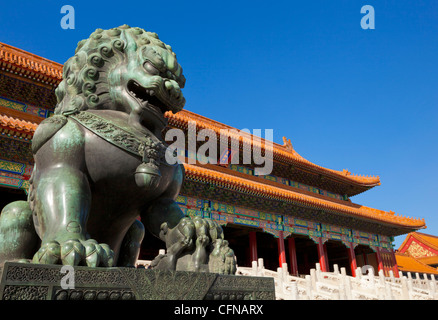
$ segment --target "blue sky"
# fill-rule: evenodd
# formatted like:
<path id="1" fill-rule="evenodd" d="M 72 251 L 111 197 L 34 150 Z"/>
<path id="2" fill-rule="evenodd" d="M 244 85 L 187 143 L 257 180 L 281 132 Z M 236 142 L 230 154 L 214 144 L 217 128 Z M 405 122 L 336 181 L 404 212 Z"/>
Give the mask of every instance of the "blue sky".
<path id="1" fill-rule="evenodd" d="M 338 170 L 347 169 L 353 173 L 380 176 L 382 185 L 352 198 L 353 202 L 414 217 L 425 218 L 428 228 L 422 232 L 438 236 L 438 220 L 436 207 L 438 172 L 437 168 L 438 108 L 438 1 L 337 0 L 281 1 L 129 1 L 23 1 L 2 1 L 0 13 L 0 41 L 23 49 L 63 64 L 74 52 L 77 42 L 85 38 L 98 27 L 104 29 L 126 24 L 158 33 L 161 39 L 172 46 L 188 80 L 184 92 L 187 109 L 237 128 L 274 129 L 274 141 L 282 144 L 282 136 L 290 138 L 296 151 L 309 160 L 319 165 Z M 375 11 L 375 30 L 363 30 L 359 24 L 363 16 L 359 11 L 363 5 L 372 5 Z M 75 30 L 65 30 L 60 27 L 62 5 L 72 5 L 75 10 Z M 404 241 L 402 235 L 395 240 L 396 249 Z"/>

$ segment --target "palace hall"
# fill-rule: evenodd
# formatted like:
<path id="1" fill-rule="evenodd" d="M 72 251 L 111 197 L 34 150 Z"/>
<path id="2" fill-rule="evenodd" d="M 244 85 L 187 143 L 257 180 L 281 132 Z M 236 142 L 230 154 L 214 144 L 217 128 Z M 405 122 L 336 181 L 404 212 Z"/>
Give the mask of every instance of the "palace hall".
<path id="1" fill-rule="evenodd" d="M 187 216 L 200 216 L 214 219 L 223 227 L 225 236 L 234 252 L 239 266 L 251 266 L 251 262 L 262 258 L 267 269 L 275 270 L 286 262 L 291 275 L 306 275 L 319 262 L 322 271 L 332 271 L 335 264 L 346 269 L 347 274 L 354 276 L 358 267 L 370 265 L 376 270 L 383 270 L 386 276 L 392 270 L 395 276 L 399 275 L 399 263 L 403 264 L 403 271 L 407 271 L 414 262 L 408 259 L 408 252 L 414 255 L 413 247 L 420 237 L 429 245 L 429 251 L 438 254 L 438 245 L 435 237 L 427 238 L 416 232 L 426 227 L 424 219 L 401 216 L 391 211 L 384 211 L 354 202 L 354 196 L 381 185 L 379 177 L 358 175 L 345 170 L 334 170 L 317 165 L 318 159 L 307 160 L 297 152 L 288 138 L 283 138 L 284 144 L 268 143 L 262 138 L 255 139 L 251 134 L 243 134 L 235 137 L 234 128 L 190 111 L 189 107 L 177 113 L 167 112 L 168 128 L 180 129 L 188 136 L 191 122 L 196 123 L 196 131 L 207 129 L 216 134 L 229 130 L 228 151 L 232 150 L 232 140 L 238 140 L 238 150 L 232 156 L 240 156 L 255 149 L 272 154 L 273 164 L 272 172 L 267 175 L 256 175 L 258 163 L 233 163 L 230 156 L 226 163 L 210 163 L 196 159 L 197 155 L 188 148 L 179 151 L 185 170 L 185 180 L 176 202 Z M 0 202 L 2 208 L 13 200 L 25 200 L 34 163 L 31 148 L 33 134 L 41 121 L 53 114 L 56 103 L 55 89 L 62 79 L 63 65 L 6 44 L 0 43 Z M 139 259 L 152 260 L 165 244 L 151 236 L 145 236 Z M 397 255 L 393 247 L 394 237 L 411 233 L 413 241 L 405 244 L 402 252 Z M 426 253 L 416 257 L 435 268 L 437 260 Z"/>

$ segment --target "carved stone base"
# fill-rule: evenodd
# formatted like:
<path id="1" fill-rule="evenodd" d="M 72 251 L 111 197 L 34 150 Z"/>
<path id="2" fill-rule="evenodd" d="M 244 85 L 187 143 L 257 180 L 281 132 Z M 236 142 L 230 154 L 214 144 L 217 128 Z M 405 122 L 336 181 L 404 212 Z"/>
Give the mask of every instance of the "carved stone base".
<path id="1" fill-rule="evenodd" d="M 61 272 L 62 266 L 54 265 L 44 265 L 6 262 L 0 270 L 0 300 L 275 300 L 275 294 L 274 278 L 220 275 L 216 274 L 178 271 L 170 271 L 127 268 L 102 268 L 74 267 L 72 271 Z"/>

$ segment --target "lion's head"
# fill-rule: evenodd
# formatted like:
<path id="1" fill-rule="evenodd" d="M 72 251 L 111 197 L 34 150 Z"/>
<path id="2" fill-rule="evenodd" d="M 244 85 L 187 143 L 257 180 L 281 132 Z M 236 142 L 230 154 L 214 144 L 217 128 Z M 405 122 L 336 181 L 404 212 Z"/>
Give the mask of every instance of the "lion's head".
<path id="1" fill-rule="evenodd" d="M 65 63 L 63 71 L 63 80 L 55 91 L 58 101 L 54 114 L 66 114 L 89 109 L 105 109 L 122 111 L 130 114 L 135 113 L 141 116 L 142 120 L 152 118 L 153 122 L 165 122 L 163 114 L 167 111 L 178 112 L 184 107 L 185 99 L 181 91 L 185 83 L 181 68 L 171 47 L 163 43 L 155 33 L 148 32 L 140 28 L 134 28 L 125 25 L 107 30 L 98 29 L 91 34 L 89 38 L 79 42 L 74 55 Z"/>

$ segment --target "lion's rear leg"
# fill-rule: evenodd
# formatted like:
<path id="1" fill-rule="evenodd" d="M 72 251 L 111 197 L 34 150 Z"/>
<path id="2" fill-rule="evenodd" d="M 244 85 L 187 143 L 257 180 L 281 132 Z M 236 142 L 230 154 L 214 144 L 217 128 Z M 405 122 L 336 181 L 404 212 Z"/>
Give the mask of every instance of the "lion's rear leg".
<path id="1" fill-rule="evenodd" d="M 120 248 L 120 252 L 117 265 L 121 267 L 134 267 L 139 255 L 142 241 L 144 237 L 145 233 L 145 229 L 142 223 L 137 219 L 131 226 L 128 230 L 123 240 L 122 244 Z"/>
<path id="2" fill-rule="evenodd" d="M 6 261 L 25 259 L 31 259 L 37 250 L 40 240 L 35 230 L 32 216 L 32 212 L 27 201 L 16 201 L 5 206 L 0 215 L 0 265 Z"/>
<path id="3" fill-rule="evenodd" d="M 109 246 L 89 238 L 86 227 L 91 201 L 91 192 L 86 175 L 81 171 L 71 166 L 59 164 L 50 168 L 40 177 L 35 179 L 35 201 L 38 205 L 42 243 L 40 249 L 35 253 L 32 262 L 42 264 L 85 265 L 91 267 L 112 267 L 114 260 L 114 252 Z"/>

